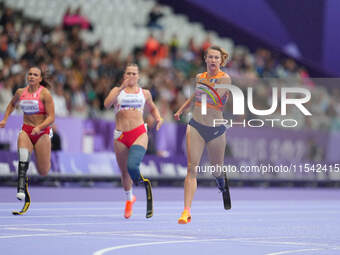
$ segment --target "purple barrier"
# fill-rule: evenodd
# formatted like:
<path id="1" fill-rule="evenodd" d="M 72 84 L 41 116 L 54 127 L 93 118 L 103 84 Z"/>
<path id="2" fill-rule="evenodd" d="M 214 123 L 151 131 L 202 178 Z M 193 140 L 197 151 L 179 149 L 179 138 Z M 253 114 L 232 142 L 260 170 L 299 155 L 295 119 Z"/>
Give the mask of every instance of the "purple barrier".
<path id="1" fill-rule="evenodd" d="M 0 176 L 12 175 L 16 173 L 18 164 L 18 156 L 16 152 L 0 151 Z M 30 165 L 29 163 L 28 175 L 37 175 L 38 173 L 35 161 L 35 158 L 34 153 L 31 158 Z M 52 172 L 57 172 L 58 170 L 58 164 L 57 155 L 52 153 L 51 158 L 51 166 Z"/>
<path id="2" fill-rule="evenodd" d="M 228 178 L 232 179 L 249 180 L 298 180 L 302 181 L 311 180 L 315 181 L 330 180 L 340 180 L 340 164 L 336 163 L 320 164 L 304 161 L 297 163 L 287 163 L 283 162 L 273 163 L 269 161 L 261 161 L 239 160 L 231 157 L 227 157 L 221 170 L 227 173 Z M 77 153 L 68 153 L 61 152 L 52 154 L 52 168 L 49 174 L 59 176 L 100 176 L 105 177 L 120 176 L 120 171 L 118 167 L 114 153 L 95 153 L 91 154 Z M 174 157 L 162 158 L 155 156 L 146 155 L 141 165 L 141 171 L 145 177 L 170 178 L 185 178 L 187 170 L 185 154 Z M 0 152 L 0 176 L 6 176 L 15 174 L 18 162 L 16 153 L 12 152 Z M 200 166 L 196 166 L 199 178 L 213 178 L 212 173 L 216 170 L 203 160 Z M 37 170 L 33 157 L 28 173 L 30 175 L 37 175 Z"/>
<path id="3" fill-rule="evenodd" d="M 262 161 L 269 161 L 275 163 L 281 162 L 292 163 L 309 160 L 321 162 L 325 160 L 333 162 L 340 158 L 340 154 L 335 145 L 340 143 L 340 135 L 332 134 L 331 139 L 329 138 L 329 134 L 324 132 L 309 130 L 291 130 L 268 128 L 250 128 L 234 127 L 226 130 L 227 148 L 227 154 L 238 160 L 246 160 L 255 162 Z M 185 135 L 186 125 L 179 125 L 177 131 L 177 154 L 185 154 Z M 331 154 L 331 158 L 326 156 Z"/>
<path id="4" fill-rule="evenodd" d="M 80 119 L 68 117 L 69 118 L 56 118 L 55 123 L 57 127 L 57 131 L 58 131 L 61 137 L 62 141 L 62 147 L 64 151 L 71 152 L 77 152 L 82 151 L 83 135 L 84 137 L 85 131 L 86 131 L 83 123 L 84 121 Z"/>
<path id="5" fill-rule="evenodd" d="M 92 154 L 76 153 L 69 153 L 59 152 L 58 155 L 59 170 L 61 174 L 70 175 L 89 175 L 112 176 L 110 175 L 116 176 L 120 174 L 116 159 L 115 154 L 111 153 L 96 153 Z"/>
<path id="6" fill-rule="evenodd" d="M 227 141 L 230 145 L 231 153 L 234 158 L 241 160 L 246 159 L 254 161 L 259 161 L 266 160 L 275 163 L 281 162 L 294 163 L 306 160 L 324 160 L 324 156 L 327 150 L 328 134 L 317 131 L 307 130 L 301 131 L 267 128 L 246 128 L 235 128 L 228 129 L 227 134 Z M 313 155 L 312 151 L 315 147 L 319 149 L 320 158 L 315 158 L 319 155 Z"/>
<path id="7" fill-rule="evenodd" d="M 83 136 L 85 132 L 83 122 L 83 120 L 69 117 L 70 118 L 56 118 L 55 123 L 57 127 L 57 131 L 60 135 L 62 139 L 62 147 L 64 151 L 71 152 L 78 152 L 82 151 L 82 144 Z M 8 120 L 6 127 L 4 129 L 0 129 L 0 143 L 6 143 L 10 144 L 10 151 L 17 151 L 17 137 L 22 125 L 23 121 L 23 117 L 20 115 L 11 115 Z M 3 114 L 0 114 L 0 119 L 3 119 Z"/>
<path id="8" fill-rule="evenodd" d="M 311 161 L 319 163 L 326 162 L 337 162 L 340 157 L 340 153 L 338 149 L 338 144 L 340 144 L 340 133 L 331 133 L 309 130 L 293 130 L 273 128 L 245 128 L 237 126 L 231 128 L 226 131 L 227 143 L 227 155 L 239 161 L 280 163 L 296 163 L 306 161 Z M 74 153 L 113 152 L 113 132 L 115 125 L 113 122 L 101 120 L 85 120 L 74 118 L 57 118 L 56 121 L 57 128 L 62 140 L 63 152 L 68 153 Z M 185 155 L 185 137 L 186 125 L 175 123 L 165 123 L 157 133 L 154 129 L 150 133 L 155 135 L 155 146 L 158 151 L 167 152 L 162 155 L 169 155 L 172 159 L 178 155 Z M 22 124 L 22 117 L 18 116 L 11 116 L 5 129 L 0 129 L 0 143 L 10 143 L 10 151 L 16 151 L 16 145 L 17 135 Z"/>

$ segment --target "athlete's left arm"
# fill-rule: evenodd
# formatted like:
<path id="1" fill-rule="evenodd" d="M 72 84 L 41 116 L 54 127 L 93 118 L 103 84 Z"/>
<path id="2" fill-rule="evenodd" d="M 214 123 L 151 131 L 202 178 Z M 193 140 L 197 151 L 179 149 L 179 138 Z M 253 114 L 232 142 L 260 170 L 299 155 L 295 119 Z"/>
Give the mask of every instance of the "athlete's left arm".
<path id="1" fill-rule="evenodd" d="M 227 85 L 231 84 L 231 79 L 229 75 L 225 73 L 224 72 L 224 76 L 220 78 L 219 82 L 217 83 L 224 84 L 229 84 Z M 227 101 L 228 99 L 230 94 L 230 90 L 229 92 L 228 88 L 222 96 L 226 96 Z"/>
<path id="2" fill-rule="evenodd" d="M 35 134 L 39 134 L 40 132 L 40 131 L 49 126 L 55 121 L 55 115 L 54 102 L 52 97 L 49 91 L 45 88 L 44 88 L 42 92 L 43 99 L 42 100 L 45 107 L 46 114 L 46 118 L 45 119 L 42 123 L 37 126 L 32 130 L 32 134 L 37 133 Z"/>
<path id="3" fill-rule="evenodd" d="M 150 108 L 150 112 L 154 118 L 156 122 L 156 130 L 158 131 L 163 123 L 164 120 L 161 117 L 158 109 L 154 103 L 150 92 L 151 91 L 143 89 L 143 91 L 146 101 L 147 104 Z"/>

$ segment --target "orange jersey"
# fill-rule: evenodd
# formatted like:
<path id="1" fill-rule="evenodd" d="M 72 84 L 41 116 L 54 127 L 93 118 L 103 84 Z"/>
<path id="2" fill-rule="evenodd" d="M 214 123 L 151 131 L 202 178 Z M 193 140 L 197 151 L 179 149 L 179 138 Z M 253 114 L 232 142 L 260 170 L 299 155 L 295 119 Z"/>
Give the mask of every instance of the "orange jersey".
<path id="1" fill-rule="evenodd" d="M 226 104 L 228 97 L 225 93 L 222 97 L 220 97 L 215 88 L 215 84 L 220 84 L 224 83 L 222 81 L 226 79 L 225 74 L 223 71 L 219 71 L 217 75 L 207 78 L 208 74 L 209 73 L 205 72 L 201 74 L 196 78 L 195 97 L 195 105 L 201 106 L 202 95 L 204 94 L 207 95 L 207 107 L 220 111 L 223 111 L 223 106 Z"/>

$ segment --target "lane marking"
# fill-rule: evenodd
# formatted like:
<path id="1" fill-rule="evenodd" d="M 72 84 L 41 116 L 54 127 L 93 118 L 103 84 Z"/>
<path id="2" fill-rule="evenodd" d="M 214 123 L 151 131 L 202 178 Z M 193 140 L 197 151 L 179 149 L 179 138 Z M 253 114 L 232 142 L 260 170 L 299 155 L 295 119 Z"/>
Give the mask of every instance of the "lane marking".
<path id="1" fill-rule="evenodd" d="M 56 233 L 38 234 L 30 234 L 16 235 L 0 236 L 0 239 L 20 238 L 27 237 L 46 237 L 55 236 L 72 235 L 84 235 L 84 233 L 82 232 L 68 232 L 66 233 Z"/>
<path id="2" fill-rule="evenodd" d="M 185 243 L 206 242 L 227 241 L 239 241 L 241 242 L 248 241 L 253 238 L 224 238 L 222 239 L 207 239 L 201 240 L 203 239 L 189 240 L 181 240 L 153 242 L 140 243 L 134 244 L 122 245 L 114 246 L 95 251 L 92 255 L 102 255 L 108 252 L 109 252 L 122 249 L 135 247 L 150 246 L 168 244 Z M 304 249 L 285 251 L 277 253 L 270 253 L 265 255 L 277 255 L 286 254 L 303 251 L 312 251 L 330 249 L 330 248 L 334 249 L 338 249 L 338 247 L 327 247 L 323 248 Z M 305 245 L 304 244 L 300 243 L 293 243 L 293 242 L 289 244 L 301 245 Z M 276 242 L 276 244 L 281 244 L 280 242 Z M 256 243 L 256 241 L 253 242 Z M 315 243 L 312 244 L 315 245 Z M 286 243 L 281 243 L 284 244 Z"/>
<path id="3" fill-rule="evenodd" d="M 68 232 L 68 230 L 53 229 L 49 229 L 35 228 L 30 228 L 14 227 L 7 227 L 9 228 L 4 228 L 4 230 L 12 230 L 19 231 L 17 230 L 22 231 L 29 231 L 46 232 L 52 232 L 50 231 L 57 232 Z"/>
<path id="4" fill-rule="evenodd" d="M 276 255 L 289 254 L 301 252 L 314 251 L 319 251 L 324 250 L 326 249 L 322 249 L 318 248 L 319 249 L 305 249 L 293 250 L 283 251 L 271 253 L 265 254 L 266 255 Z"/>
<path id="5" fill-rule="evenodd" d="M 94 252 L 93 255 L 102 255 L 108 252 L 116 250 L 134 247 L 150 246 L 157 245 L 167 244 L 186 243 L 205 242 L 222 241 L 226 241 L 231 239 L 206 239 L 204 240 L 200 239 L 198 240 L 183 240 L 171 241 L 151 242 L 142 243 L 123 245 L 115 246 L 102 249 Z"/>

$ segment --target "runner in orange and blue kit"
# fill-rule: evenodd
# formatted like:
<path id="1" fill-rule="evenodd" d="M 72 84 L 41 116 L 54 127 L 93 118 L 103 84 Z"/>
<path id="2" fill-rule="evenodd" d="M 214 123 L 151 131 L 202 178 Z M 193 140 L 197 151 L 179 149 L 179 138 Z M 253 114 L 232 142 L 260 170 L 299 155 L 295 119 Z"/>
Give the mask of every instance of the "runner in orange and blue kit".
<path id="1" fill-rule="evenodd" d="M 191 221 L 191 213 L 190 211 L 193 198 L 197 188 L 197 170 L 205 147 L 207 149 L 208 157 L 211 165 L 217 169 L 223 169 L 226 140 L 225 134 L 226 128 L 224 125 L 215 126 L 214 120 L 219 119 L 223 119 L 223 108 L 227 101 L 229 94 L 229 90 L 222 88 L 214 88 L 218 84 L 231 84 L 230 76 L 219 69 L 227 63 L 228 54 L 223 48 L 216 46 L 209 47 L 205 54 L 205 60 L 207 68 L 207 72 L 196 75 L 196 83 L 195 92 L 180 108 L 174 115 L 175 119 L 179 120 L 181 115 L 186 108 L 188 108 L 192 101 L 195 101 L 192 118 L 188 124 L 186 134 L 187 162 L 188 160 L 187 173 L 184 185 L 184 209 L 182 214 L 178 221 L 179 224 L 185 224 Z M 224 205 L 225 210 L 231 208 L 229 191 L 226 174 L 219 170 L 212 173 L 216 178 L 217 187 L 222 192 Z"/>

